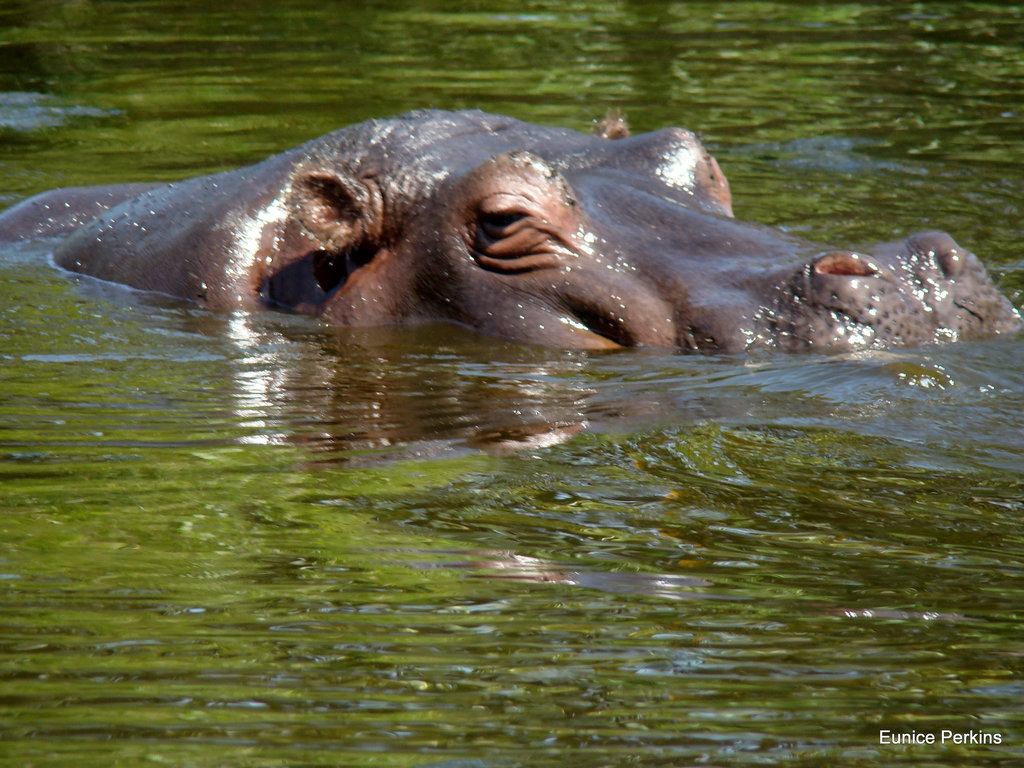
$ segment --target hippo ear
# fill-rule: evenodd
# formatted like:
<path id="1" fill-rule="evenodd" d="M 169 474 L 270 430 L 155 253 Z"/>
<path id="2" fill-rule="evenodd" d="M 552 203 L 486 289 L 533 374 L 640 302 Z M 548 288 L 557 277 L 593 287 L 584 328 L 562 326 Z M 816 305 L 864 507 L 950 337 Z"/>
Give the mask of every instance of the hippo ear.
<path id="1" fill-rule="evenodd" d="M 625 116 L 619 108 L 610 108 L 606 113 L 604 117 L 600 119 L 595 119 L 593 127 L 593 133 L 602 138 L 613 140 L 627 138 L 631 135 Z"/>
<path id="2" fill-rule="evenodd" d="M 302 225 L 326 248 L 332 250 L 346 250 L 364 245 L 366 240 L 379 228 L 379 207 L 375 198 L 375 190 L 356 178 L 329 170 L 318 169 L 300 172 L 293 181 L 295 212 Z"/>
<path id="3" fill-rule="evenodd" d="M 313 249 L 275 269 L 268 277 L 261 293 L 270 301 L 284 307 L 316 306 L 323 302 L 332 291 L 345 283 L 353 272 L 373 260 L 380 247 L 383 205 L 380 192 L 372 178 L 361 178 L 319 165 L 301 168 L 292 176 L 289 206 L 295 221 L 316 243 Z"/>

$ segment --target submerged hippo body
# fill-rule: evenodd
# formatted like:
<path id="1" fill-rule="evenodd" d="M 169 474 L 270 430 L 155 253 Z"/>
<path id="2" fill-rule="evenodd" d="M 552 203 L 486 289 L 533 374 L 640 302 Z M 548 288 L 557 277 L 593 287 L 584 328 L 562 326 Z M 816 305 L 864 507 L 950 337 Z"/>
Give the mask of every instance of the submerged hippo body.
<path id="1" fill-rule="evenodd" d="M 57 190 L 32 198 L 0 217 L 0 239 L 60 235 L 54 254 L 59 266 L 107 280 L 184 297 L 214 309 L 274 306 L 314 314 L 344 326 L 446 320 L 512 339 L 581 348 L 651 345 L 734 352 L 755 348 L 838 350 L 961 339 L 1016 330 L 1022 321 L 973 256 L 942 232 L 925 233 L 863 253 L 806 242 L 774 230 L 733 220 L 728 183 L 693 133 L 675 128 L 629 137 L 621 124 L 607 125 L 601 135 L 588 135 L 477 112 L 421 111 L 341 129 L 254 166 L 168 185 L 125 185 Z"/>

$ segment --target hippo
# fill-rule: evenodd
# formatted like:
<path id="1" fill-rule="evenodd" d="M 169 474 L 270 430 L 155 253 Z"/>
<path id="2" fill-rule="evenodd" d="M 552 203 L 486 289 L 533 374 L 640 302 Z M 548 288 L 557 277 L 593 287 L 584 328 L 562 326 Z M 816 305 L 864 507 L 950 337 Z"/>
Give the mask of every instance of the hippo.
<path id="1" fill-rule="evenodd" d="M 675 127 L 632 136 L 623 119 L 612 114 L 590 134 L 474 111 L 422 110 L 342 128 L 252 166 L 169 184 L 135 184 L 59 189 L 28 199 L 0 216 L 0 240 L 54 237 L 53 259 L 62 268 L 141 289 L 185 298 L 214 310 L 276 308 L 315 315 L 341 327 L 450 321 L 499 338 L 592 350 L 646 345 L 731 354 L 760 349 L 844 351 L 975 338 L 1016 331 L 1023 323 L 1017 310 L 999 293 L 976 257 L 943 231 L 924 232 L 864 251 L 824 245 L 734 218 L 729 185 L 718 164 L 693 132 Z"/>

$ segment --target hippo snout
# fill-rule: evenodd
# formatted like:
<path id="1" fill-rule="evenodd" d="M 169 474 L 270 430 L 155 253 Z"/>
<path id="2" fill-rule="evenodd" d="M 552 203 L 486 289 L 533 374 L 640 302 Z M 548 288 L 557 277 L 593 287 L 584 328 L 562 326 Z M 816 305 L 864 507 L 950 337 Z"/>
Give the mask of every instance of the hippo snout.
<path id="1" fill-rule="evenodd" d="M 1018 313 L 994 286 L 977 257 L 945 232 L 933 231 L 914 234 L 905 240 L 882 245 L 871 254 L 842 250 L 829 251 L 815 257 L 782 285 L 777 302 L 765 316 L 780 347 L 791 349 L 848 350 L 895 344 L 918 344 L 959 339 L 1017 330 L 1022 324 Z"/>

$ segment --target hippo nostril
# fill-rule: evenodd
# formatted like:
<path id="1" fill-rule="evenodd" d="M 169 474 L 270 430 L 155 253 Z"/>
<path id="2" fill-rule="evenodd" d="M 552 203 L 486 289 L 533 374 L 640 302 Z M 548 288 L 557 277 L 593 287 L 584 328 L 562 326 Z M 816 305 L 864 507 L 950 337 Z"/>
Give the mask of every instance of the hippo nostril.
<path id="1" fill-rule="evenodd" d="M 915 252 L 933 257 L 935 261 L 946 277 L 954 278 L 962 274 L 967 267 L 968 258 L 969 254 L 961 248 L 951 236 L 944 232 L 937 231 L 921 233 L 913 236 L 909 239 L 909 243 Z"/>
<path id="2" fill-rule="evenodd" d="M 872 276 L 877 274 L 877 269 L 860 255 L 849 251 L 832 251 L 821 256 L 813 264 L 814 274 L 825 275 Z"/>
<path id="3" fill-rule="evenodd" d="M 966 257 L 960 249 L 955 248 L 950 250 L 939 252 L 936 255 L 937 261 L 945 276 L 949 278 L 954 278 L 962 274 L 966 268 Z"/>

